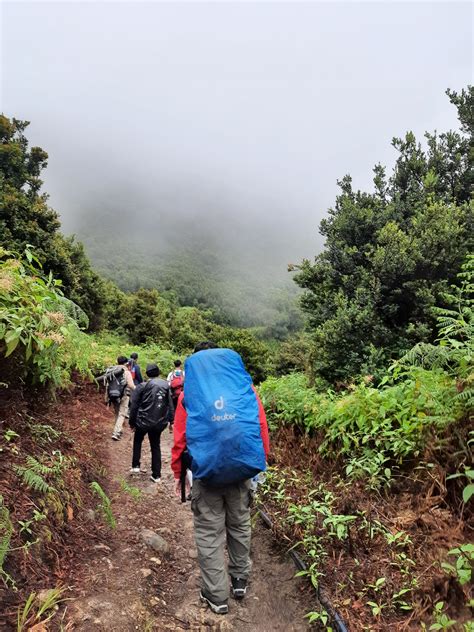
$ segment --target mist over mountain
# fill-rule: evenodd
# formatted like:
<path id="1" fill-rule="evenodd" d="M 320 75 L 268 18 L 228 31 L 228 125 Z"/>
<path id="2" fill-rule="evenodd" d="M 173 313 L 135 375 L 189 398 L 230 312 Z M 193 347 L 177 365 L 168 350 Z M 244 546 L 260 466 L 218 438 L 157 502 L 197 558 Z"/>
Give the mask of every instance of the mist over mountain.
<path id="1" fill-rule="evenodd" d="M 113 280 L 124 290 L 135 290 L 141 287 L 156 287 L 161 290 L 174 291 L 182 304 L 211 308 L 219 320 L 242 326 L 263 325 L 278 320 L 278 305 L 284 294 L 293 303 L 299 293 L 287 270 L 287 265 L 292 259 L 283 259 L 290 252 L 288 242 L 298 243 L 295 227 L 287 226 L 286 235 L 278 235 L 272 226 L 266 227 L 267 219 L 257 214 L 251 221 L 244 215 L 231 212 L 227 218 L 217 211 L 212 215 L 206 210 L 190 206 L 191 213 L 179 212 L 177 200 L 158 202 L 155 210 L 134 209 L 121 202 L 110 200 L 89 213 L 83 211 L 76 216 L 79 220 L 73 230 L 84 243 L 96 268 L 107 277 Z M 281 221 L 281 214 L 275 212 L 275 222 Z M 297 260 L 300 255 L 294 248 L 293 259 Z"/>
<path id="2" fill-rule="evenodd" d="M 456 116 L 442 94 L 447 87 L 464 85 L 471 79 L 471 6 L 467 3 L 274 3 L 2 2 L 2 59 L 1 106 L 7 116 L 32 121 L 27 133 L 32 144 L 42 147 L 50 154 L 43 187 L 50 195 L 50 205 L 60 213 L 64 231 L 83 240 L 95 266 L 125 290 L 143 285 L 175 290 L 182 301 L 215 308 L 222 318 L 241 324 L 258 324 L 278 317 L 281 292 L 291 300 L 296 291 L 286 264 L 313 257 L 323 247 L 317 226 L 335 200 L 338 179 L 350 172 L 356 188 L 371 188 L 369 164 L 393 164 L 395 153 L 387 141 L 411 128 L 420 139 L 425 129 L 448 129 L 456 125 Z"/>

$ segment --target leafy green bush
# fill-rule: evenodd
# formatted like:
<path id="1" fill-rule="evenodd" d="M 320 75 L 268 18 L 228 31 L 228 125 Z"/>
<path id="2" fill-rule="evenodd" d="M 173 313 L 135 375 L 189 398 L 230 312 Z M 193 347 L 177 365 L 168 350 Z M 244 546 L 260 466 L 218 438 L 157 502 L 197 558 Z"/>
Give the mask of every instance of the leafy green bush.
<path id="1" fill-rule="evenodd" d="M 304 376 L 299 374 L 269 379 L 260 386 L 262 397 L 272 420 L 280 424 L 296 424 L 306 432 L 322 431 L 322 438 L 319 449 L 323 454 L 332 453 L 335 449 L 349 461 L 346 468 L 347 475 L 363 475 L 376 480 L 382 474 L 389 479 L 391 475 L 390 466 L 419 455 L 429 437 L 442 432 L 451 424 L 472 413 L 474 368 L 472 293 L 474 286 L 474 257 L 470 256 L 462 267 L 460 275 L 461 285 L 443 298 L 453 309 L 437 309 L 439 336 L 437 345 L 418 345 L 390 368 L 377 387 L 372 385 L 372 376 L 367 376 L 358 385 L 351 385 L 346 393 L 336 396 L 332 391 L 322 394 L 309 387 Z"/>
<path id="2" fill-rule="evenodd" d="M 359 452 L 365 453 L 369 450 L 374 450 L 400 462 L 405 457 L 418 455 L 430 431 L 437 432 L 459 418 L 461 411 L 456 399 L 457 392 L 454 380 L 441 371 L 429 371 L 419 368 L 414 368 L 404 374 L 398 383 L 378 388 L 371 387 L 363 383 L 354 388 L 353 392 L 323 406 L 314 419 L 314 426 L 326 428 L 325 438 L 320 449 L 324 452 L 330 451 L 335 444 L 339 444 L 341 453 L 349 456 Z"/>
<path id="3" fill-rule="evenodd" d="M 401 464 L 405 458 L 418 455 L 430 433 L 442 430 L 462 415 L 462 405 L 458 398 L 455 380 L 441 370 L 430 370 L 414 367 L 398 378 L 397 383 L 376 388 L 364 383 L 354 386 L 352 391 L 338 396 L 331 392 L 320 394 L 308 386 L 302 373 L 278 378 L 269 378 L 260 387 L 260 392 L 271 421 L 278 424 L 295 424 L 308 433 L 322 430 L 323 436 L 319 449 L 324 454 L 331 454 L 335 449 L 351 461 L 347 470 L 347 474 L 370 473 L 365 469 L 370 462 L 375 475 L 389 459 Z"/>
<path id="4" fill-rule="evenodd" d="M 260 385 L 259 391 L 265 410 L 269 413 L 269 422 L 278 425 L 295 424 L 307 432 L 314 424 L 314 420 L 321 405 L 325 401 L 324 395 L 309 387 L 306 375 L 299 373 L 294 373 L 280 378 L 270 377 Z"/>
<path id="5" fill-rule="evenodd" d="M 0 354 L 6 358 L 14 354 L 26 376 L 39 383 L 48 383 L 54 386 L 63 386 L 69 382 L 71 371 L 75 369 L 84 374 L 88 373 L 88 336 L 80 329 L 87 326 L 87 318 L 80 308 L 64 297 L 60 288 L 60 282 L 53 279 L 52 275 L 43 276 L 39 263 L 30 250 L 26 250 L 26 262 L 14 257 L 10 252 L 0 248 Z M 8 374 L 4 379 L 8 381 Z"/>
<path id="6" fill-rule="evenodd" d="M 147 363 L 158 363 L 162 375 L 166 376 L 168 372 L 172 370 L 174 360 L 180 357 L 178 354 L 157 344 L 149 344 L 133 345 L 124 337 L 109 333 L 105 333 L 89 336 L 89 365 L 91 370 L 95 375 L 99 375 L 103 371 L 105 367 L 116 364 L 117 356 L 124 355 L 129 357 L 132 352 L 138 353 L 138 362 L 142 369 L 144 374 Z"/>
<path id="7" fill-rule="evenodd" d="M 411 365 L 422 366 L 426 368 L 442 368 L 457 379 L 457 385 L 459 392 L 458 398 L 462 401 L 466 408 L 474 408 L 474 255 L 469 255 L 459 274 L 460 286 L 453 286 L 450 293 L 443 296 L 450 308 L 434 308 L 438 316 L 439 344 L 435 345 L 419 343 L 398 362 L 402 367 Z"/>

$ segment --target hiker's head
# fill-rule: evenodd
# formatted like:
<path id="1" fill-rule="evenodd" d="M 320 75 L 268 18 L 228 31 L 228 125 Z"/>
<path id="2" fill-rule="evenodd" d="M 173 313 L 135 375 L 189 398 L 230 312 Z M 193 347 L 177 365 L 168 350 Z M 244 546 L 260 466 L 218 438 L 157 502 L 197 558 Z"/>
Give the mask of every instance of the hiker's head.
<path id="1" fill-rule="evenodd" d="M 218 348 L 218 345 L 212 341 L 204 341 L 197 344 L 194 349 L 194 353 L 196 353 L 203 350 L 213 349 Z"/>
<path id="2" fill-rule="evenodd" d="M 175 360 L 174 363 L 175 368 L 177 368 L 181 367 L 182 363 L 181 360 L 177 359 L 179 360 Z"/>
<path id="3" fill-rule="evenodd" d="M 158 368 L 157 364 L 151 363 L 152 364 L 148 364 L 146 368 L 146 372 L 147 376 L 151 378 L 158 377 L 160 373 L 159 366 Z"/>
<path id="4" fill-rule="evenodd" d="M 130 358 L 133 360 L 138 360 L 138 354 L 135 352 L 134 352 L 130 354 Z"/>
<path id="5" fill-rule="evenodd" d="M 129 359 L 125 356 L 122 355 L 117 357 L 117 364 L 119 365 L 123 365 L 127 364 L 128 360 Z"/>

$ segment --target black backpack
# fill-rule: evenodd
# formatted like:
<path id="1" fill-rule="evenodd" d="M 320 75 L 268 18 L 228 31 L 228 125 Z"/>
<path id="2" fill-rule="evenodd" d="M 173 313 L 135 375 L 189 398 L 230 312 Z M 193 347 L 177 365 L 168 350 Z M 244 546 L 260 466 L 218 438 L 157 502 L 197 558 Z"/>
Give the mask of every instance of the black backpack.
<path id="1" fill-rule="evenodd" d="M 145 386 L 142 392 L 141 401 L 141 405 L 139 408 L 136 419 L 136 427 L 143 431 L 147 431 L 168 423 L 169 406 L 168 391 L 157 383 L 152 379 Z"/>
<path id="2" fill-rule="evenodd" d="M 126 386 L 126 382 L 124 368 L 123 366 L 112 366 L 107 369 L 105 375 L 105 383 L 108 403 L 119 403 L 124 393 Z"/>

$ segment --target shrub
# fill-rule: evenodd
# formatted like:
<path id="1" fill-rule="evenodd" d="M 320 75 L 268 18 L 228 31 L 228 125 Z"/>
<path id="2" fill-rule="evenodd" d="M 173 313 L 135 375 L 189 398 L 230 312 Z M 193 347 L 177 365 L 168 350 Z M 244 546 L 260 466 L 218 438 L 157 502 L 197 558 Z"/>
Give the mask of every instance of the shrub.
<path id="1" fill-rule="evenodd" d="M 47 277 L 43 275 L 38 261 L 30 250 L 25 250 L 26 261 L 13 257 L 10 252 L 0 248 L 0 354 L 6 358 L 15 354 L 15 358 L 25 376 L 34 382 L 47 383 L 54 387 L 66 385 L 74 368 L 84 374 L 88 373 L 88 336 L 80 329 L 88 325 L 87 317 L 79 307 L 64 297 L 60 288 L 60 282 L 54 279 L 51 274 Z M 7 370 L 4 379 L 8 384 L 9 376 Z"/>

